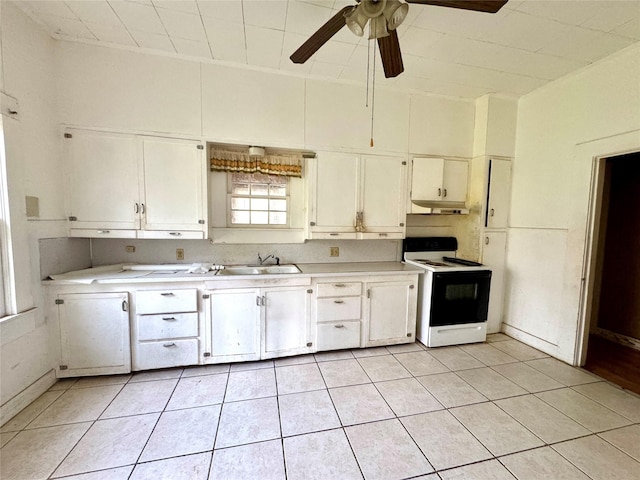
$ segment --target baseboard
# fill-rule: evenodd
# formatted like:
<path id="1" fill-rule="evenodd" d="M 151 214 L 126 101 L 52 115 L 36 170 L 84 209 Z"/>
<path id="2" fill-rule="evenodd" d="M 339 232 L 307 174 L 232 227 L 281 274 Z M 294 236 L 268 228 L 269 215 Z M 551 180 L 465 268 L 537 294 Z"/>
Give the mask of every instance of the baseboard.
<path id="1" fill-rule="evenodd" d="M 29 386 L 0 406 L 0 425 L 3 425 L 50 388 L 57 381 L 54 368 L 52 369 Z"/>
<path id="2" fill-rule="evenodd" d="M 533 335 L 527 333 L 519 329 L 504 323 L 502 325 L 502 332 L 509 336 L 545 353 L 566 363 L 571 363 L 559 357 L 558 346 Z"/>

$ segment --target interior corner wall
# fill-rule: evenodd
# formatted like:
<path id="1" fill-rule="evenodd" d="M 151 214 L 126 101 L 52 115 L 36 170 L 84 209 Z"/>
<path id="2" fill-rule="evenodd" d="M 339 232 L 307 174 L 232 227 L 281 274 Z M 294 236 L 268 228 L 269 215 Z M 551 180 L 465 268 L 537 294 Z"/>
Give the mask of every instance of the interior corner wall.
<path id="1" fill-rule="evenodd" d="M 19 395 L 51 371 L 52 366 L 39 272 L 39 238 L 64 234 L 64 207 L 59 145 L 57 108 L 54 79 L 56 75 L 54 56 L 55 41 L 11 2 L 2 2 L 0 33 L 2 37 L 2 69 L 4 82 L 3 91 L 18 100 L 19 119 L 4 118 L 4 126 L 11 237 L 12 263 L 15 274 L 15 303 L 10 313 L 17 314 L 0 322 L 0 337 L 2 337 L 0 371 L 1 385 L 0 404 L 2 416 L 14 406 L 23 405 L 25 398 L 13 402 Z M 26 195 L 39 198 L 39 214 L 27 220 L 25 202 Z M 39 395 L 39 391 L 30 388 L 29 395 Z M 38 388 L 48 388 L 47 382 L 40 382 Z"/>
<path id="2" fill-rule="evenodd" d="M 505 330 L 548 353 L 570 363 L 575 363 L 582 268 L 582 253 L 585 246 L 571 243 L 572 221 L 577 212 L 586 218 L 589 204 L 582 196 L 576 196 L 575 191 L 588 189 L 589 185 L 573 185 L 577 182 L 591 182 L 592 158 L 576 158 L 579 146 L 587 142 L 623 134 L 640 128 L 640 43 L 629 47 L 581 71 L 552 83 L 520 99 L 518 109 L 515 159 L 513 163 L 512 194 L 507 264 Z"/>

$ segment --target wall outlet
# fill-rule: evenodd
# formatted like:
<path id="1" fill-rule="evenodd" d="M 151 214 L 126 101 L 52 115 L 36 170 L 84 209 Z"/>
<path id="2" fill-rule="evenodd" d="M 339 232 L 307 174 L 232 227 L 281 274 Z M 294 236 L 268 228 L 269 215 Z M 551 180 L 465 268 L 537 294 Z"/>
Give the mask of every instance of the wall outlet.
<path id="1" fill-rule="evenodd" d="M 127 253 L 134 253 L 136 249 L 136 247 L 131 245 L 127 245 L 125 248 Z"/>
<path id="2" fill-rule="evenodd" d="M 330 257 L 339 257 L 339 247 L 330 247 Z"/>
<path id="3" fill-rule="evenodd" d="M 184 260 L 184 249 L 180 248 L 176 249 L 176 260 Z"/>

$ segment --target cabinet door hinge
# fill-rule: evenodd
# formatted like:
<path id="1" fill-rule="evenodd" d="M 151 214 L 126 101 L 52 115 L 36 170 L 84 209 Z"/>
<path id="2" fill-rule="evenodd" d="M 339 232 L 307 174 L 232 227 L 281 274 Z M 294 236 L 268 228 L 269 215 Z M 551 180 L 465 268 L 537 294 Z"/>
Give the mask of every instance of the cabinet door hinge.
<path id="1" fill-rule="evenodd" d="M 202 150 L 204 149 L 204 146 L 202 145 L 197 145 L 197 149 Z"/>
<path id="2" fill-rule="evenodd" d="M 312 294 L 313 293 L 313 289 L 307 289 L 307 291 L 305 291 L 309 294 Z"/>
<path id="3" fill-rule="evenodd" d="M 201 219 L 199 221 L 198 219 L 198 224 L 202 224 L 201 225 L 205 224 L 205 220 Z"/>
<path id="4" fill-rule="evenodd" d="M 77 217 L 75 216 L 69 216 L 68 219 L 70 221 L 77 221 Z"/>
<path id="5" fill-rule="evenodd" d="M 402 165 L 407 165 L 407 162 L 406 161 L 402 161 Z"/>
<path id="6" fill-rule="evenodd" d="M 207 299 L 211 297 L 210 296 L 209 294 L 203 294 L 202 297 L 203 299 Z"/>
<path id="7" fill-rule="evenodd" d="M 64 138 L 65 138 L 69 139 L 73 137 L 73 135 L 69 133 L 64 133 Z"/>
<path id="8" fill-rule="evenodd" d="M 68 369 L 68 366 L 66 365 L 60 365 L 59 368 L 60 370 L 64 370 Z"/>
<path id="9" fill-rule="evenodd" d="M 371 293 L 370 289 L 367 289 L 367 294 L 366 292 L 367 298 L 371 298 Z"/>
<path id="10" fill-rule="evenodd" d="M 305 345 L 308 347 L 312 347 L 313 345 L 313 343 L 311 342 L 309 342 Z"/>
<path id="11" fill-rule="evenodd" d="M 310 222 L 310 226 L 315 226 L 316 224 L 316 222 Z"/>
<path id="12" fill-rule="evenodd" d="M 211 353 L 210 352 L 206 352 L 202 355 L 205 357 L 210 357 L 211 355 Z"/>
<path id="13" fill-rule="evenodd" d="M 64 304 L 64 300 L 62 299 L 56 299 L 55 302 L 56 305 L 59 305 Z"/>
<path id="14" fill-rule="evenodd" d="M 410 338 L 411 336 L 412 338 L 412 333 L 407 333 L 407 335 L 406 336 Z"/>
<path id="15" fill-rule="evenodd" d="M 406 225 L 404 223 L 400 223 L 399 225 L 400 227 L 404 227 Z"/>
<path id="16" fill-rule="evenodd" d="M 409 286 L 410 289 L 414 289 L 415 287 L 413 284 Z"/>

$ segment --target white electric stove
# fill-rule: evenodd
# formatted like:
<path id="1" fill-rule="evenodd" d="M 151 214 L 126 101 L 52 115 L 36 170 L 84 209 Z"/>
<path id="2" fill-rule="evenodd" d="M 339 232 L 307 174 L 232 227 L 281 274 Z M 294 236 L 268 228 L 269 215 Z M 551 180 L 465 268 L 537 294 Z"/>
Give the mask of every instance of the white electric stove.
<path id="1" fill-rule="evenodd" d="M 417 339 L 429 347 L 481 342 L 486 341 L 487 319 L 491 273 L 489 268 L 477 262 L 456 258 L 457 239 L 453 237 L 409 237 L 403 241 L 404 262 L 425 269 L 426 273 L 420 276 L 418 295 Z"/>

